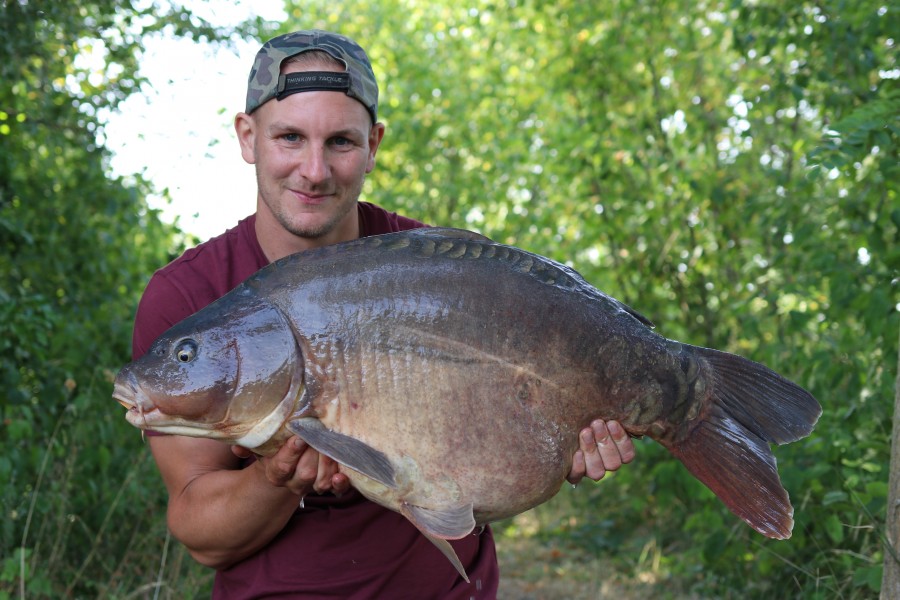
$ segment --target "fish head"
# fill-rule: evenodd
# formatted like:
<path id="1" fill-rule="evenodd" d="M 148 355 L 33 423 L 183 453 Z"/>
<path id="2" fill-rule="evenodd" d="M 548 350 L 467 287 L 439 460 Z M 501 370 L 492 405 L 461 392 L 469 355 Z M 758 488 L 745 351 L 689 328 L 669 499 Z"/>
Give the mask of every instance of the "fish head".
<path id="1" fill-rule="evenodd" d="M 262 445 L 276 433 L 293 413 L 303 386 L 303 360 L 289 322 L 280 310 L 248 289 L 239 289 L 175 325 L 156 340 L 145 355 L 122 368 L 115 381 L 113 397 L 128 409 L 126 419 L 138 428 L 169 434 L 208 438 L 252 448 Z"/>

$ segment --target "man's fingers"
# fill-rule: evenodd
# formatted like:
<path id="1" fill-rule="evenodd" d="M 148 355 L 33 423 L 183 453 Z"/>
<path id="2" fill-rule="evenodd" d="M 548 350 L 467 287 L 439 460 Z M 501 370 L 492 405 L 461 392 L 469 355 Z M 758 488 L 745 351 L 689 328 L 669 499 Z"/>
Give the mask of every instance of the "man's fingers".
<path id="1" fill-rule="evenodd" d="M 614 471 L 635 458 L 635 450 L 632 440 L 621 424 L 616 421 L 605 422 L 599 419 L 592 422 L 589 428 L 582 430 L 579 437 L 580 446 L 584 462 L 584 474 L 593 480 L 599 480 L 609 471 Z M 577 475 L 573 465 L 572 475 Z"/>
<path id="2" fill-rule="evenodd" d="M 298 495 L 303 496 L 311 492 L 321 493 L 332 491 L 338 494 L 345 492 L 350 488 L 350 482 L 346 475 L 339 472 L 339 465 L 332 459 L 314 449 L 297 436 L 289 439 L 272 457 L 260 458 L 267 479 L 275 486 L 286 487 Z"/>
<path id="3" fill-rule="evenodd" d="M 348 491 L 352 485 L 346 474 L 338 472 L 332 478 L 332 493 L 336 496 L 340 496 Z"/>
<path id="4" fill-rule="evenodd" d="M 611 421 L 607 424 L 607 428 L 620 456 L 622 464 L 630 463 L 635 458 L 636 452 L 631 438 L 618 421 Z"/>
<path id="5" fill-rule="evenodd" d="M 289 486 L 296 477 L 300 459 L 305 455 L 308 448 L 307 444 L 297 437 L 292 437 L 280 448 L 276 454 L 268 458 L 261 458 L 259 461 L 263 462 L 267 479 L 275 486 Z M 315 471 L 311 477 L 315 478 Z"/>
<path id="6" fill-rule="evenodd" d="M 301 442 L 303 445 L 303 451 L 295 465 L 292 475 L 290 486 L 298 490 L 304 489 L 303 493 L 307 493 L 309 488 L 314 487 L 317 482 L 319 475 L 320 454 L 312 448 L 307 446 L 305 442 Z"/>
<path id="7" fill-rule="evenodd" d="M 233 454 L 239 458 L 244 459 L 249 458 L 253 453 L 248 449 L 244 447 L 240 446 L 231 446 Z"/>
<path id="8" fill-rule="evenodd" d="M 622 459 L 617 446 L 610 434 L 607 424 L 604 421 L 596 420 L 591 425 L 597 445 L 598 451 L 604 467 L 606 471 L 617 470 L 622 464 Z"/>
<path id="9" fill-rule="evenodd" d="M 609 454 L 609 451 L 599 445 L 598 429 L 602 428 L 602 432 L 608 439 L 608 433 L 604 421 L 594 421 L 590 427 L 583 430 L 580 434 L 579 438 L 581 450 L 584 455 L 586 476 L 596 481 L 602 479 L 607 470 L 607 462 L 604 453 Z"/>
<path id="10" fill-rule="evenodd" d="M 313 490 L 317 493 L 323 493 L 331 490 L 333 485 L 332 479 L 339 469 L 337 463 L 329 457 L 323 454 L 319 454 L 317 464 L 317 473 L 316 478 L 313 484 Z"/>
<path id="11" fill-rule="evenodd" d="M 571 469 L 567 477 L 567 480 L 574 485 L 580 482 L 580 480 L 584 477 L 586 468 L 584 455 L 583 451 L 579 449 L 574 455 Z"/>

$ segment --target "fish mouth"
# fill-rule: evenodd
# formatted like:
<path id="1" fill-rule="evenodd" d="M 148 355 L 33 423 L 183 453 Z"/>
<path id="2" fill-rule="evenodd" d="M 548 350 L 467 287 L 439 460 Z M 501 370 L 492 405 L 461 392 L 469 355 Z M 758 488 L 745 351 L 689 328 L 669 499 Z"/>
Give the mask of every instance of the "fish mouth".
<path id="1" fill-rule="evenodd" d="M 150 413 L 158 413 L 158 409 L 150 404 L 146 395 L 142 390 L 132 372 L 122 373 L 116 378 L 112 397 L 127 410 L 126 419 L 129 423 L 143 430 L 152 428 L 147 418 Z"/>
<path id="2" fill-rule="evenodd" d="M 161 433 L 181 433 L 186 429 L 179 424 L 178 420 L 162 412 L 142 389 L 130 372 L 127 376 L 117 378 L 114 387 L 113 398 L 127 410 L 125 417 L 130 424 L 143 431 L 155 431 Z M 189 433 L 196 428 L 186 428 Z"/>
<path id="3" fill-rule="evenodd" d="M 228 440 L 227 434 L 222 433 L 222 427 L 220 423 L 204 423 L 185 419 L 165 413 L 153 400 L 151 395 L 147 393 L 138 381 L 136 377 L 131 371 L 123 370 L 115 380 L 112 398 L 126 409 L 126 420 L 133 426 L 143 431 L 152 431 L 163 434 L 178 435 L 216 439 Z M 283 420 L 288 417 L 284 415 Z"/>

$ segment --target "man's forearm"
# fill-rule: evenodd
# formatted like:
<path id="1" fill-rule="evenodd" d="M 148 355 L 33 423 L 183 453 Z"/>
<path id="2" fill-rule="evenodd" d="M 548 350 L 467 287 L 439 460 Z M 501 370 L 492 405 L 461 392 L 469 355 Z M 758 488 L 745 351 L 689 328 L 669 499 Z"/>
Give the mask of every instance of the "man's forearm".
<path id="1" fill-rule="evenodd" d="M 183 543 L 198 562 L 214 568 L 224 568 L 252 554 L 264 546 L 282 529 L 297 507 L 301 497 L 291 488 L 274 485 L 267 478 L 264 465 L 259 461 L 243 469 L 238 468 L 240 461 L 227 446 L 210 440 L 201 440 L 176 436 L 150 437 L 150 446 L 169 494 L 167 521 L 172 534 Z"/>
<path id="2" fill-rule="evenodd" d="M 270 485 L 257 463 L 245 469 L 233 471 L 216 471 L 197 477 L 179 496 L 169 498 L 168 525 L 174 536 L 185 545 L 194 559 L 206 566 L 218 569 L 225 568 L 251 555 L 266 545 L 285 525 L 297 508 L 300 498 L 288 489 Z"/>

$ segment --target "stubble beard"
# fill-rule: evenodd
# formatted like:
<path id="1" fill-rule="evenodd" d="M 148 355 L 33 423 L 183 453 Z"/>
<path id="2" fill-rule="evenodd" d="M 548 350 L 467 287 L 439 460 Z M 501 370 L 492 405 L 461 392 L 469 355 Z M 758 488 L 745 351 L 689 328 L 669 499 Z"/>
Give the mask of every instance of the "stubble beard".
<path id="1" fill-rule="evenodd" d="M 262 195 L 262 199 L 281 227 L 296 237 L 313 240 L 325 237 L 334 231 L 351 210 L 355 210 L 361 190 L 362 183 L 353 196 L 353 201 L 342 199 L 332 203 L 340 202 L 339 211 L 325 221 L 317 224 L 306 224 L 290 214 L 283 204 L 277 200 L 272 201 L 264 190 L 257 174 L 258 189 Z"/>

